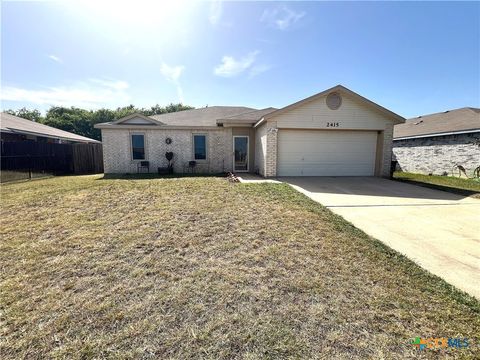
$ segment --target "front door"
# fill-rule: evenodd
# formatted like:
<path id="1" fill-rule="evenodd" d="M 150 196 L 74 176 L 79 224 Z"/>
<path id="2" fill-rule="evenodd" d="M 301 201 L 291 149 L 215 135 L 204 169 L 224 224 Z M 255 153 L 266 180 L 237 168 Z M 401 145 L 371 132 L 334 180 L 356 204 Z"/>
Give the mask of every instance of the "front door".
<path id="1" fill-rule="evenodd" d="M 249 136 L 234 136 L 233 146 L 234 148 L 234 172 L 247 172 L 249 169 L 248 159 L 249 157 Z"/>

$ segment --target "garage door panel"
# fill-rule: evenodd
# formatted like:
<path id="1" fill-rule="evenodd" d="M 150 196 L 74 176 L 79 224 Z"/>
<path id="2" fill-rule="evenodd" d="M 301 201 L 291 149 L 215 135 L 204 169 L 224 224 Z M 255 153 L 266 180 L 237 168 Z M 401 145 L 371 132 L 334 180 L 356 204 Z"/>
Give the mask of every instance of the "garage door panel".
<path id="1" fill-rule="evenodd" d="M 280 130 L 278 141 L 278 176 L 372 176 L 374 172 L 377 133 L 372 131 L 365 132 L 361 131 L 323 131 L 301 130 Z"/>

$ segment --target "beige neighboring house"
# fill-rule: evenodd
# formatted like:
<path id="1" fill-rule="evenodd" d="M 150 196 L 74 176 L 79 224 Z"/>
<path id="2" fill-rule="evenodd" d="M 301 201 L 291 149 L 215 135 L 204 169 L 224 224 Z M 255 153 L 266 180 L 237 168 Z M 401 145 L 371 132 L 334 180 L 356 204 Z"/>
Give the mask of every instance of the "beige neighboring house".
<path id="1" fill-rule="evenodd" d="M 189 162 L 195 161 L 194 172 L 218 173 L 231 171 L 257 173 L 265 177 L 288 176 L 373 176 L 386 177 L 390 175 L 393 129 L 394 125 L 403 123 L 405 119 L 346 88 L 339 85 L 280 109 L 270 108 L 259 110 L 246 107 L 215 106 L 147 117 L 139 114 L 134 114 L 112 122 L 97 124 L 102 133 L 105 173 L 137 173 L 140 162 L 148 162 L 150 172 L 156 172 L 158 167 L 166 167 L 168 163 L 165 157 L 165 152 L 173 152 L 174 171 L 178 173 L 189 172 Z"/>
<path id="2" fill-rule="evenodd" d="M 444 175 L 458 174 L 457 165 L 463 166 L 468 176 L 472 176 L 475 169 L 480 166 L 480 108 L 466 107 L 458 109 L 427 115 L 409 119 L 403 124 L 396 125 L 394 129 L 394 156 L 398 163 L 397 167 L 402 171 L 425 174 Z"/>

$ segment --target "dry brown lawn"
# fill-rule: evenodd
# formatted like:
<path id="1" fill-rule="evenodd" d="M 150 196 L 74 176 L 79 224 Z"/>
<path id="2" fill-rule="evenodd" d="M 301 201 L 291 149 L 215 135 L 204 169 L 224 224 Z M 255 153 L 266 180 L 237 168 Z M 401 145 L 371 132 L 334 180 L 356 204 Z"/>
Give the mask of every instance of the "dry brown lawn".
<path id="1" fill-rule="evenodd" d="M 445 356 L 472 358 L 479 354 L 480 304 L 363 233 L 329 211 L 283 184 L 232 184 L 221 178 L 148 179 L 106 180 L 97 175 L 46 179 L 2 186 L 0 262 L 0 359 L 90 358 L 261 359 L 294 358 L 411 358 Z M 469 338 L 470 348 L 419 352 L 408 342 L 415 336 Z"/>

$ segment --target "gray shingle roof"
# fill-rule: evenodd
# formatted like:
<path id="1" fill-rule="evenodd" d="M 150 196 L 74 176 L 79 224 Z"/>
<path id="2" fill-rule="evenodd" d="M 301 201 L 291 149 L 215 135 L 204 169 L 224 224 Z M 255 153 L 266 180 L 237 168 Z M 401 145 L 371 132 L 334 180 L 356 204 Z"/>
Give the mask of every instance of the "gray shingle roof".
<path id="1" fill-rule="evenodd" d="M 404 124 L 395 125 L 394 130 L 394 138 L 414 137 L 421 136 L 427 136 L 431 134 L 435 134 L 466 131 L 478 129 L 480 132 L 480 109 L 476 108 L 465 107 L 463 108 L 427 115 L 421 116 L 407 120 Z"/>
<path id="2" fill-rule="evenodd" d="M 270 107 L 264 109 L 252 111 L 224 118 L 217 120 L 217 123 L 231 122 L 240 123 L 255 123 L 258 121 L 267 114 L 277 110 L 276 108 Z"/>
<path id="3" fill-rule="evenodd" d="M 244 113 L 248 113 L 257 110 L 252 108 L 236 106 L 210 106 L 212 107 L 201 108 L 158 115 L 151 116 L 150 117 L 170 126 L 217 126 L 216 120 L 226 118 Z"/>
<path id="4" fill-rule="evenodd" d="M 81 142 L 100 143 L 99 141 L 65 131 L 22 118 L 2 112 L 0 115 L 1 132 L 15 133 L 22 134 L 27 134 L 52 138 L 56 138 L 71 141 Z"/>

